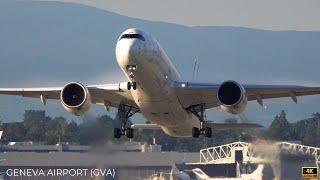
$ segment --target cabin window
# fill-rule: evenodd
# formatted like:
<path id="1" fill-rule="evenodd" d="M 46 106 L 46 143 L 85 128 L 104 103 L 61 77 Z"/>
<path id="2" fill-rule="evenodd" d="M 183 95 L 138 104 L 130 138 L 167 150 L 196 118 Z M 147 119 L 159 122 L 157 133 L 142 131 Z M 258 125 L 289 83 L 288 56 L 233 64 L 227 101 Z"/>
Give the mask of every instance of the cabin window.
<path id="1" fill-rule="evenodd" d="M 139 39 L 141 39 L 139 40 L 145 41 L 145 38 L 140 34 L 123 34 L 119 40 L 124 39 L 136 39 L 134 38 Z"/>

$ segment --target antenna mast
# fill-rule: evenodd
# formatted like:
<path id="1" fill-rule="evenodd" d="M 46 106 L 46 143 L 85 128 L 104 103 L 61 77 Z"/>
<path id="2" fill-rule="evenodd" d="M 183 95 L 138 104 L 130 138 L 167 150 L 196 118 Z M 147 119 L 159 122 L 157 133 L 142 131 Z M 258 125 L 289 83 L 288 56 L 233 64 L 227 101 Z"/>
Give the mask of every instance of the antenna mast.
<path id="1" fill-rule="evenodd" d="M 193 71 L 192 76 L 192 80 L 196 80 L 198 75 L 199 67 L 200 66 L 199 62 L 195 57 Z"/>

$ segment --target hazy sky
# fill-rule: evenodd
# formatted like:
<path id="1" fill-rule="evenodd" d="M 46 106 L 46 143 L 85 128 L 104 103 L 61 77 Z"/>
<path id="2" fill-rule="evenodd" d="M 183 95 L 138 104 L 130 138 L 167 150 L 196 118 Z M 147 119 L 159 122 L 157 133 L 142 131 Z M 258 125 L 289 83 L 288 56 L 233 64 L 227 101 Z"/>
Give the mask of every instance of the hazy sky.
<path id="1" fill-rule="evenodd" d="M 320 31 L 320 0 L 199 0 L 136 0 L 132 1 L 124 0 L 58 0 L 56 1 L 75 2 L 92 6 L 114 12 L 124 15 L 148 20 L 168 22 L 190 26 L 195 26 L 199 25 L 204 26 L 234 26 L 276 30 L 295 30 L 316 31 Z"/>

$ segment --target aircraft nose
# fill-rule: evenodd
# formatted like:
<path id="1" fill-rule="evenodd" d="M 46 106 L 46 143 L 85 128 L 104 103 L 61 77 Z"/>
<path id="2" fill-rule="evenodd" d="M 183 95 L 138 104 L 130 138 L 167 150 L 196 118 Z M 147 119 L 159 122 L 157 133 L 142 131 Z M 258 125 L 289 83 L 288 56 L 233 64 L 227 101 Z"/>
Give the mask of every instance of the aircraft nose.
<path id="1" fill-rule="evenodd" d="M 123 49 L 125 57 L 124 58 L 126 64 L 136 64 L 137 59 L 139 59 L 139 56 L 141 52 L 141 42 L 139 42 L 139 40 L 132 39 L 134 40 L 128 40 L 126 44 L 125 45 L 124 49 Z"/>
<path id="2" fill-rule="evenodd" d="M 134 39 L 133 41 L 132 39 L 130 43 L 129 41 L 128 48 L 129 54 L 135 56 L 139 53 L 140 53 L 140 51 L 141 47 L 140 49 L 141 44 L 140 40 L 138 40 Z"/>

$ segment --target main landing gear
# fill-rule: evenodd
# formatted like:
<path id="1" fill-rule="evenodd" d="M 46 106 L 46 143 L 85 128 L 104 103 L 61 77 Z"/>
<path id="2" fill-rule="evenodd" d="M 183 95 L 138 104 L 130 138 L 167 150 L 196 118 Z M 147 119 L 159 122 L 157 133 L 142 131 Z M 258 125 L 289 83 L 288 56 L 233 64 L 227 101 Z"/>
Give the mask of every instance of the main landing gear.
<path id="1" fill-rule="evenodd" d="M 133 129 L 127 126 L 128 119 L 136 113 L 139 112 L 139 109 L 135 108 L 136 107 L 129 106 L 122 104 L 120 104 L 118 110 L 118 117 L 121 122 L 121 128 L 114 128 L 114 138 L 119 138 L 123 135 L 128 136 L 126 137 L 130 139 L 133 138 Z"/>
<path id="2" fill-rule="evenodd" d="M 131 82 L 128 82 L 127 85 L 127 89 L 130 90 L 131 90 L 131 88 L 134 90 L 136 90 L 137 86 L 137 84 L 134 80 L 134 76 L 133 71 L 134 73 L 137 69 L 137 66 L 135 65 L 127 65 L 126 68 L 129 73 L 130 73 L 129 76 L 131 80 Z"/>
<path id="3" fill-rule="evenodd" d="M 200 124 L 200 129 L 196 127 L 193 127 L 192 130 L 192 135 L 194 138 L 198 138 L 200 135 L 204 135 L 204 136 L 209 138 L 212 137 L 212 129 L 209 127 L 205 127 L 204 116 L 204 105 L 192 105 L 194 106 L 190 106 L 187 110 L 192 113 L 196 116 L 198 117 Z"/>

